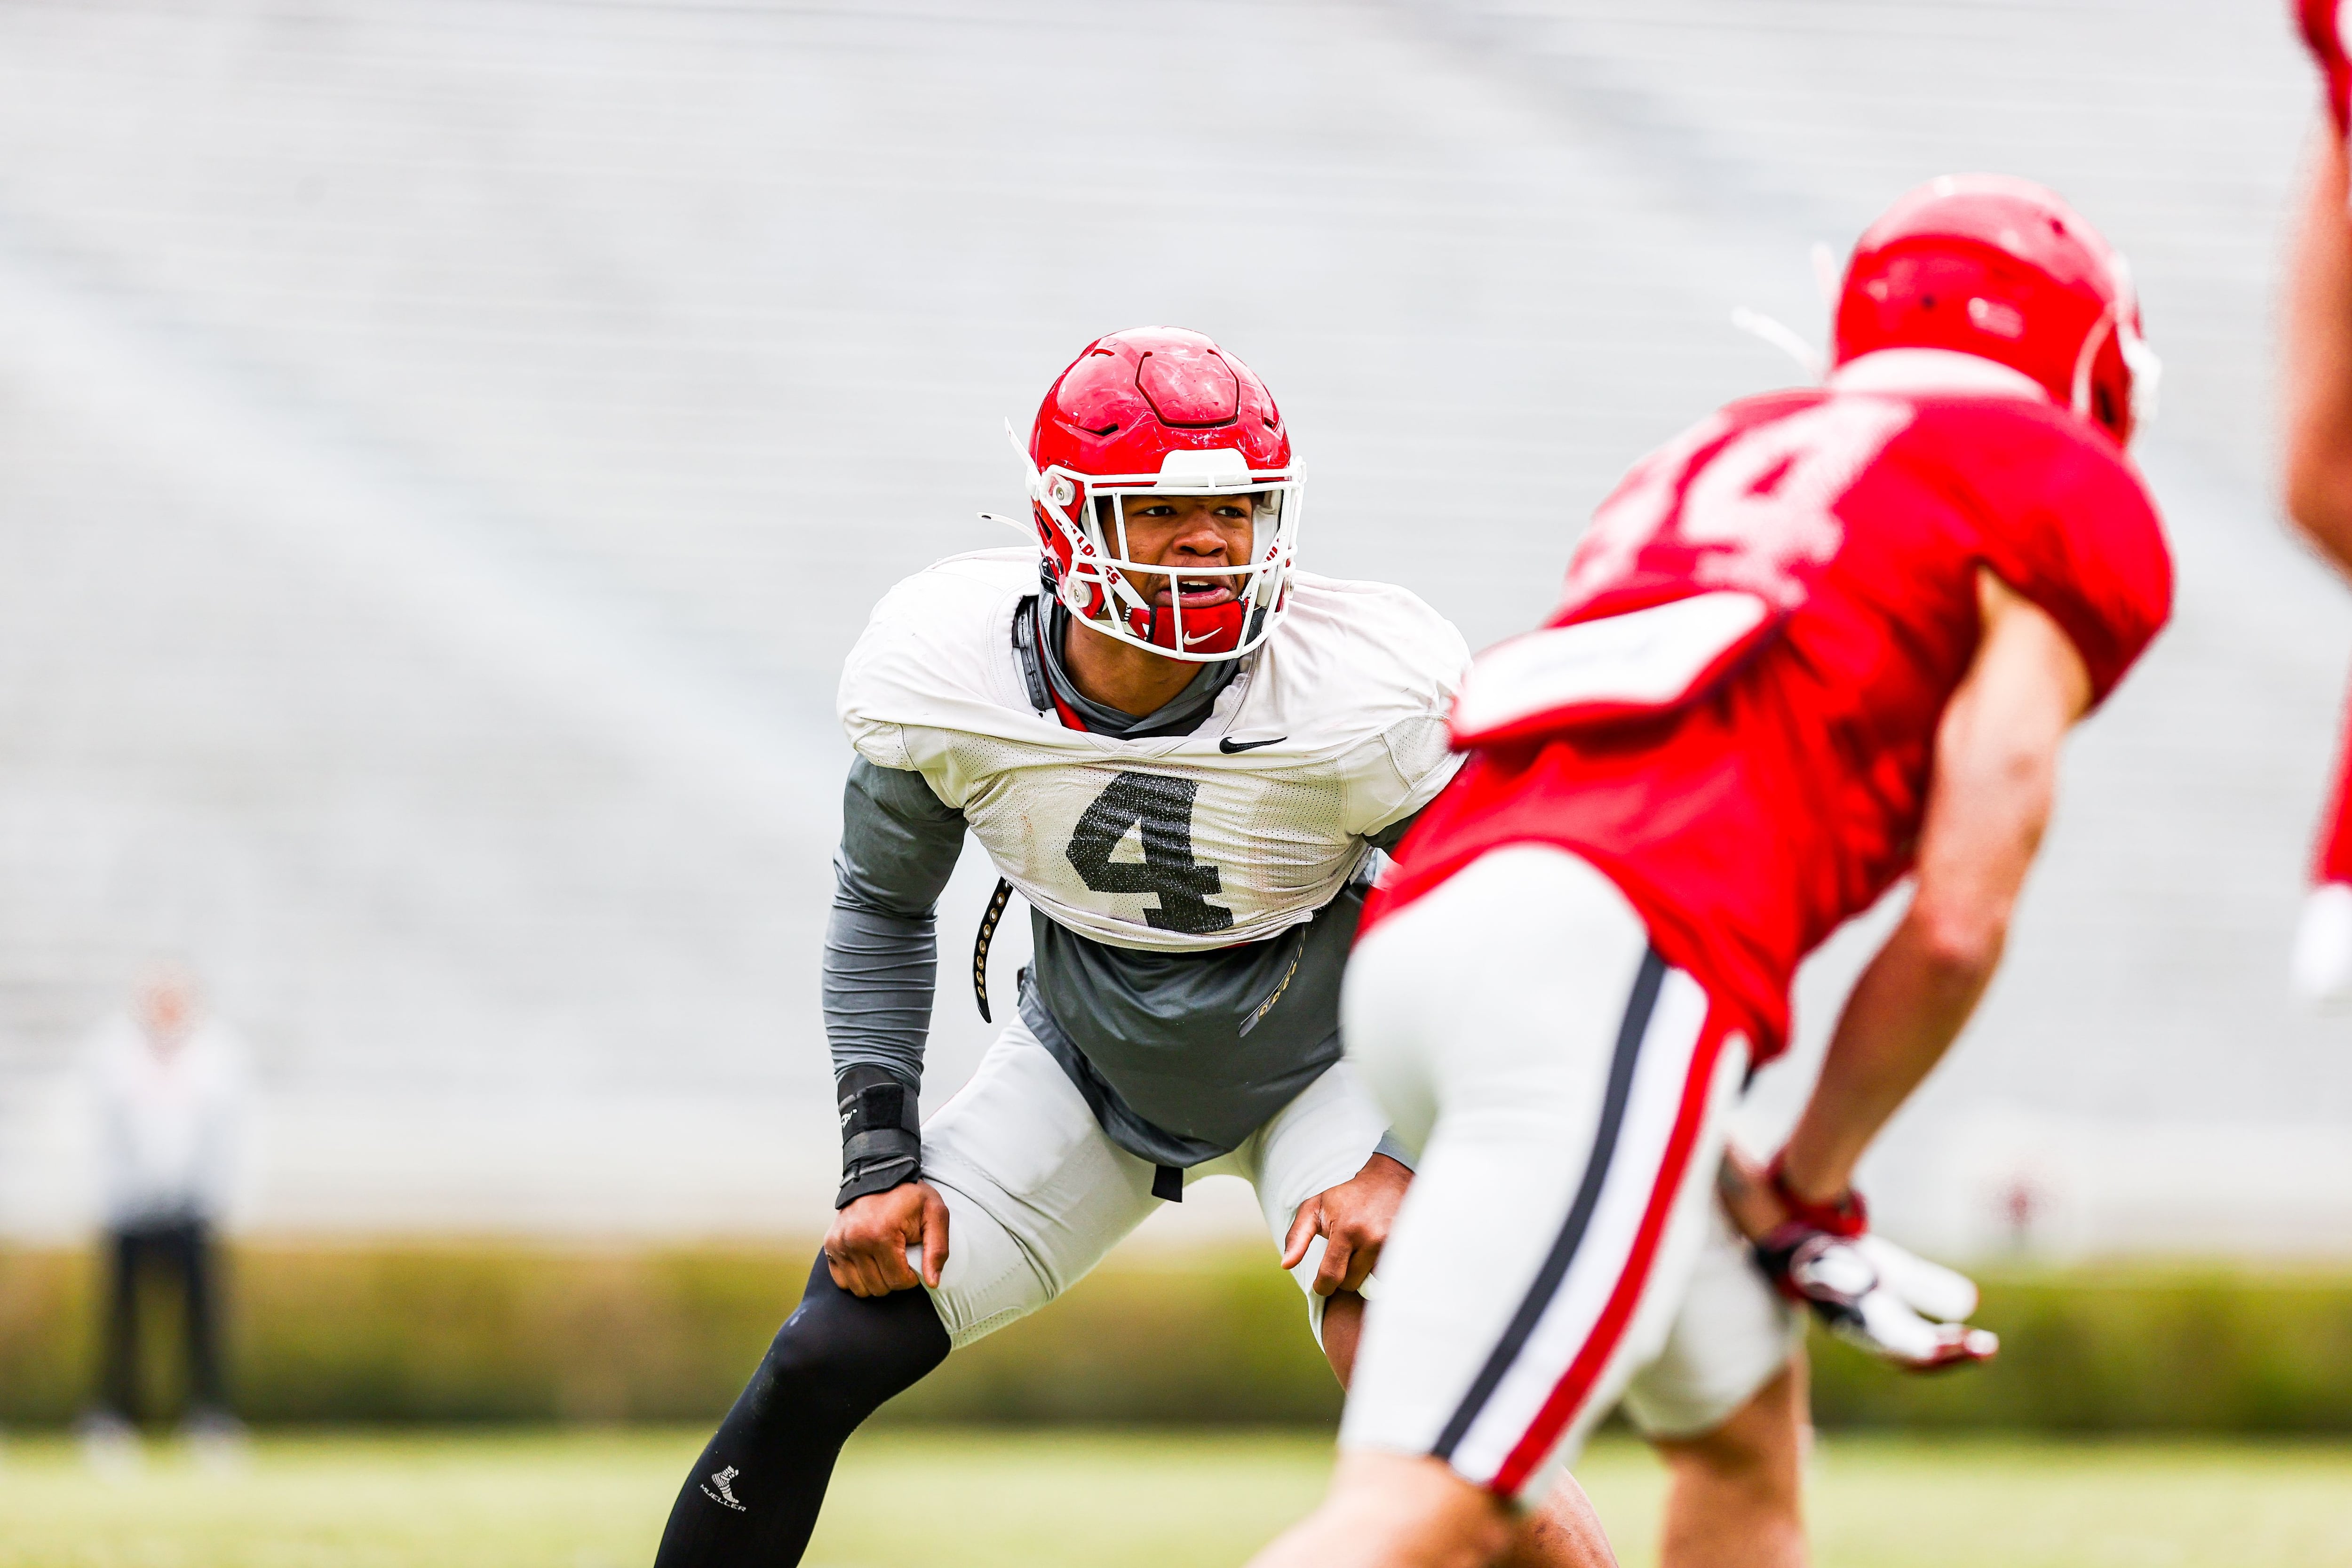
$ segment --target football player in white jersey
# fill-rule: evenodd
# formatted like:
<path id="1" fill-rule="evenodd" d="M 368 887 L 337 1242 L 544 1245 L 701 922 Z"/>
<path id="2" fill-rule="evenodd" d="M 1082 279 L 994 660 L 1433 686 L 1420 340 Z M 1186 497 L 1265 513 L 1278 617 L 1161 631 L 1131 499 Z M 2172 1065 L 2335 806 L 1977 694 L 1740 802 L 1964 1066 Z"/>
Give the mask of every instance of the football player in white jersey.
<path id="1" fill-rule="evenodd" d="M 844 669 L 839 713 L 855 746 L 824 960 L 825 1010 L 845 1145 L 836 1216 L 801 1302 L 679 1493 L 656 1560 L 661 1568 L 777 1568 L 801 1560 L 840 1445 L 870 1412 L 967 1344 L 1046 1304 L 1189 1181 L 1224 1173 L 1249 1180 L 1335 1372 L 1348 1377 L 1369 1277 L 1409 1177 L 1409 1160 L 1339 1057 L 1338 984 L 1375 859 L 1454 773 L 1444 719 L 1468 656 L 1458 632 L 1408 591 L 1297 572 L 1301 489 L 1282 415 L 1255 374 L 1199 333 L 1147 327 L 1090 343 L 1047 392 L 1027 448 L 1036 547 L 959 555 L 908 578 L 883 598 Z M 1019 976 L 1017 1012 L 965 1088 L 919 1124 L 916 1108 L 936 973 L 934 907 L 970 831 L 1001 870 L 972 974 L 985 1013 L 985 939 L 1015 889 L 1032 908 L 1036 956 Z M 1607 1563 L 1606 1548 L 1572 1489 L 1522 1537 L 1527 1562 Z"/>

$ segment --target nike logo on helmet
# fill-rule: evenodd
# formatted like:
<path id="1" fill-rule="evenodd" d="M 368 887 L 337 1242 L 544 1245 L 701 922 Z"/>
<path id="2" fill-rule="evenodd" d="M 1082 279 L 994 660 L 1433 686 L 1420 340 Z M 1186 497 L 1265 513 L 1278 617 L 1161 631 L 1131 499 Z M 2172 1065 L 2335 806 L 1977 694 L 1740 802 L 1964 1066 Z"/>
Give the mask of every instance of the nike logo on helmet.
<path id="1" fill-rule="evenodd" d="M 1266 740 L 1245 742 L 1236 742 L 1229 738 L 1221 738 L 1219 742 L 1220 750 L 1226 754 L 1235 754 L 1277 743 L 1288 738 L 1286 734 Z"/>

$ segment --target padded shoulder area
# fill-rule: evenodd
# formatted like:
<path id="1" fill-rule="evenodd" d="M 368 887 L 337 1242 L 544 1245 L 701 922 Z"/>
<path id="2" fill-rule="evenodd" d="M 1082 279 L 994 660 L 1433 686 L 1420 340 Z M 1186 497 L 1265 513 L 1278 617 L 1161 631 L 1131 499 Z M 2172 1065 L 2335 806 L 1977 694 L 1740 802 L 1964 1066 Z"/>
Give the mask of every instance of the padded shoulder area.
<path id="1" fill-rule="evenodd" d="M 1286 641 L 1345 666 L 1352 687 L 1360 693 L 1384 687 L 1399 692 L 1424 693 L 1434 684 L 1451 697 L 1469 663 L 1469 651 L 1459 629 L 1410 590 L 1387 583 L 1335 579 L 1302 573 L 1293 575 L 1293 603 L 1276 645 Z"/>
<path id="2" fill-rule="evenodd" d="M 974 552 L 945 559 L 896 584 L 879 602 L 845 664 L 837 696 L 837 713 L 854 745 L 879 766 L 909 766 L 880 731 L 894 726 L 951 723 L 955 713 L 973 704 L 1007 706 L 1013 702 L 1010 625 L 1013 605 L 1037 585 L 1035 551 L 1014 548 Z"/>
<path id="3" fill-rule="evenodd" d="M 946 558 L 898 582 L 877 603 L 866 631 L 890 627 L 919 628 L 947 620 L 969 625 L 973 616 L 989 615 L 1002 602 L 1034 591 L 1038 584 L 1036 551 L 1015 547 L 978 552 Z"/>
<path id="4" fill-rule="evenodd" d="M 2095 699 L 2104 700 L 2168 619 L 2174 585 L 2169 549 L 2154 500 L 2126 455 L 2102 433 L 2062 410 L 2044 405 L 1938 398 L 1922 401 L 1923 417 L 1906 438 L 1931 447 L 1957 487 L 1972 495 L 1980 529 L 1977 543 L 1985 565 L 2057 620 L 2085 660 Z"/>

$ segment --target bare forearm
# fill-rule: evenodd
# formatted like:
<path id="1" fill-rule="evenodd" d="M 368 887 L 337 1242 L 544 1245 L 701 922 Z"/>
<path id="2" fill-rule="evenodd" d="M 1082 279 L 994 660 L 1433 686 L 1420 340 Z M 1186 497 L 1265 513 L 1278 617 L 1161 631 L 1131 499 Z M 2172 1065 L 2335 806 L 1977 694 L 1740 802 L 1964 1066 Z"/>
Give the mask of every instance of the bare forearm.
<path id="1" fill-rule="evenodd" d="M 1935 769 L 1919 841 L 1917 889 L 1903 921 L 1864 973 L 1839 1020 L 1818 1085 L 1784 1152 L 1783 1172 L 1790 1189 L 1808 1201 L 1831 1202 L 1849 1189 L 1853 1166 L 1880 1129 L 1941 1058 L 1969 1017 L 2000 961 L 2014 904 L 2049 816 L 2058 747 L 2068 728 L 2088 707 L 2090 688 L 2084 666 L 2054 621 L 1980 569 L 1979 609 L 1986 629 L 1975 659 L 1938 725 Z"/>
<path id="2" fill-rule="evenodd" d="M 1878 1131 L 1939 1060 L 1967 1021 L 1998 963 L 1998 941 L 1964 958 L 1942 951 L 1919 921 L 1907 919 L 1865 971 L 1840 1018 L 1816 1089 L 1786 1148 L 1784 1172 L 1792 1189 L 1805 1198 L 1829 1201 L 1850 1187 L 1853 1168 Z"/>

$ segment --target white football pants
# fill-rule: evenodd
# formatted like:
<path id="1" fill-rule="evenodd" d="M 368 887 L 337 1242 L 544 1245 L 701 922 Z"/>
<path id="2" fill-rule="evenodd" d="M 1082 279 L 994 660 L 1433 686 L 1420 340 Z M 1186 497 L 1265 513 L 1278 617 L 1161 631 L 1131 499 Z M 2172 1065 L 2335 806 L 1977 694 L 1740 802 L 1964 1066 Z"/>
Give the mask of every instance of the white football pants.
<path id="1" fill-rule="evenodd" d="M 1607 878 L 1556 847 L 1518 846 L 1489 853 L 1367 933 L 1351 960 L 1341 1006 L 1349 1056 L 1401 1138 L 1423 1146 L 1422 1163 L 1381 1263 L 1382 1293 L 1369 1315 L 1341 1431 L 1341 1446 L 1437 1456 L 1467 1479 L 1509 1499 L 1538 1500 L 1619 1397 L 1653 1436 L 1696 1436 L 1725 1420 L 1786 1365 L 1802 1326 L 1749 1261 L 1712 1196 L 1726 1111 L 1738 1095 L 1749 1053 L 1746 1037 L 1726 1027 L 1701 985 L 1655 955 L 1642 921 Z"/>
<path id="2" fill-rule="evenodd" d="M 961 1348 L 1045 1305 L 1081 1278 L 1160 1205 L 1150 1190 L 1156 1167 L 1112 1143 L 1059 1064 L 1016 1017 L 988 1052 L 971 1081 L 926 1122 L 922 1130 L 924 1177 L 942 1193 L 950 1212 L 950 1256 L 932 1299 L 954 1347 Z M 1387 1126 L 1346 1062 L 1329 1068 L 1234 1152 L 1185 1172 L 1187 1184 L 1210 1175 L 1234 1174 L 1253 1184 L 1267 1229 L 1280 1247 L 1300 1204 L 1356 1176 L 1372 1155 Z M 1322 1301 L 1309 1288 L 1325 1249 L 1318 1237 L 1293 1273 L 1307 1294 L 1309 1323 L 1319 1339 Z"/>

